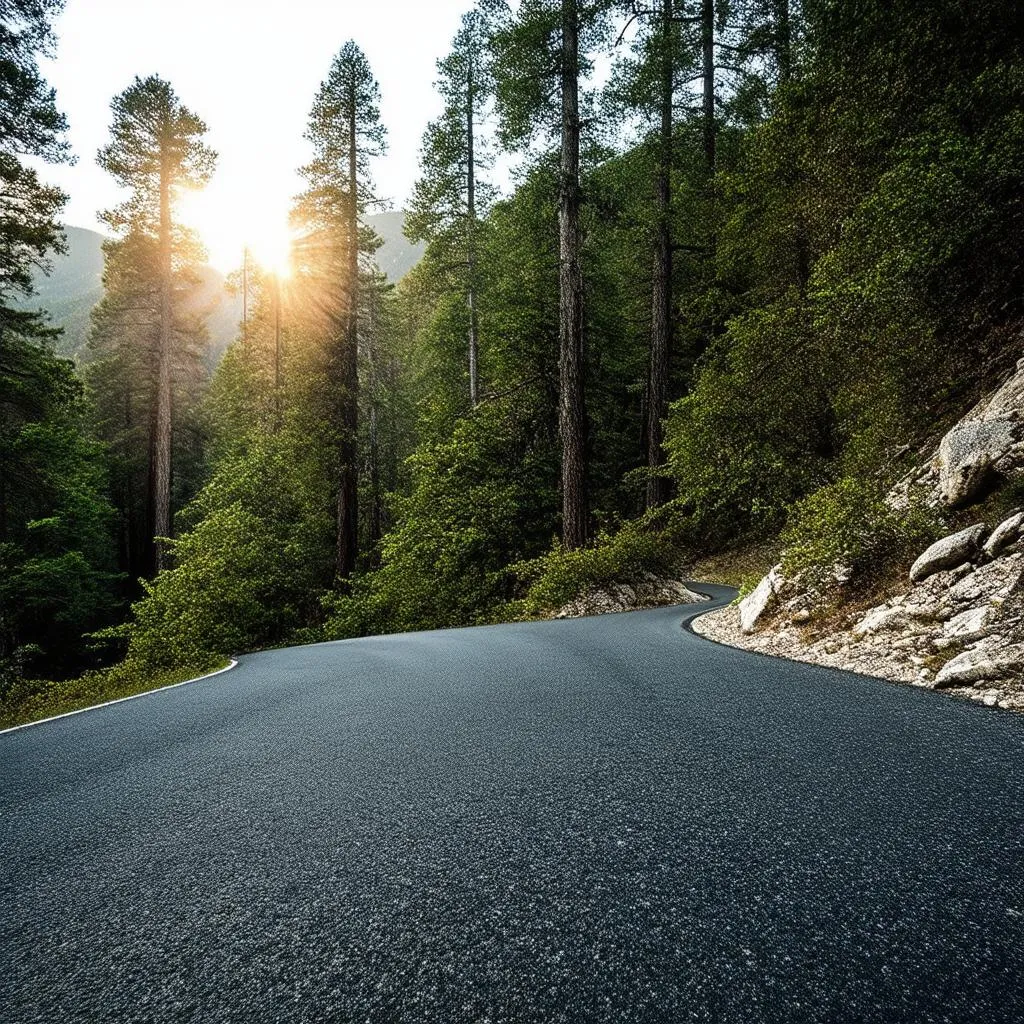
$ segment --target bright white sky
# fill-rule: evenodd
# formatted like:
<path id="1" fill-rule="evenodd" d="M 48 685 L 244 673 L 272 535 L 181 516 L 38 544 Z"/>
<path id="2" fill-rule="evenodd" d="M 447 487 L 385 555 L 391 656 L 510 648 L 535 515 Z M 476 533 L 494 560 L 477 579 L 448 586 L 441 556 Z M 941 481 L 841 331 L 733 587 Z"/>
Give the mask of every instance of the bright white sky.
<path id="1" fill-rule="evenodd" d="M 64 217 L 67 224 L 99 229 L 95 212 L 119 201 L 117 186 L 95 164 L 96 150 L 107 141 L 111 98 L 129 85 L 135 76 L 157 73 L 170 81 L 185 104 L 209 124 L 208 142 L 220 153 L 216 175 L 203 195 L 191 197 L 183 216 L 201 232 L 214 265 L 225 272 L 240 263 L 242 246 L 249 243 L 272 259 L 284 233 L 290 198 L 301 188 L 295 170 L 308 156 L 302 135 L 313 99 L 336 51 L 351 37 L 364 51 L 381 86 L 381 115 L 389 133 L 389 153 L 374 170 L 379 192 L 401 209 L 417 174 L 417 152 L 425 124 L 440 111 L 433 87 L 436 60 L 446 55 L 462 14 L 473 0 L 130 0 L 69 0 L 56 26 L 59 39 L 56 57 L 42 66 L 70 123 L 70 140 L 79 163 L 72 167 L 46 167 L 43 175 L 71 195 Z"/>

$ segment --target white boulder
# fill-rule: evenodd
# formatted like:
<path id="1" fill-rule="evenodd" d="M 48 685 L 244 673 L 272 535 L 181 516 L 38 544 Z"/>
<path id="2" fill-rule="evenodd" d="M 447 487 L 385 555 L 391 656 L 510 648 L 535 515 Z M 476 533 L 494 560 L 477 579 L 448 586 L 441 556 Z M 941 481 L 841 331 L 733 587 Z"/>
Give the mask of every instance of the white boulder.
<path id="1" fill-rule="evenodd" d="M 999 418 L 990 420 L 970 420 L 960 422 L 945 435 L 939 445 L 937 460 L 939 498 L 944 505 L 955 508 L 968 504 L 983 486 L 994 464 L 1004 457 L 1018 439 L 1018 425 L 1012 420 Z"/>
<path id="2" fill-rule="evenodd" d="M 739 615 L 741 631 L 745 634 L 752 634 L 756 629 L 759 622 L 768 611 L 775 606 L 783 580 L 781 564 L 775 566 L 760 582 L 754 590 L 739 603 Z"/>
<path id="3" fill-rule="evenodd" d="M 858 639 L 880 632 L 904 629 L 908 624 L 908 617 L 906 611 L 901 607 L 891 607 L 887 605 L 880 605 L 869 610 L 858 623 L 853 626 L 852 631 L 853 636 Z"/>
<path id="4" fill-rule="evenodd" d="M 989 650 L 981 647 L 966 651 L 949 661 L 937 674 L 934 684 L 935 689 L 958 686 L 970 686 L 977 682 L 988 680 L 997 680 L 1020 675 L 1024 670 L 1024 645 L 1013 645 L 997 650 Z"/>
<path id="5" fill-rule="evenodd" d="M 1016 543 L 1024 534 L 1024 509 L 1011 515 L 998 525 L 992 533 L 984 546 L 985 553 L 991 558 L 995 558 L 1007 548 Z"/>
<path id="6" fill-rule="evenodd" d="M 977 553 L 986 531 L 984 524 L 977 524 L 966 529 L 935 542 L 915 561 L 910 571 L 910 581 L 916 583 L 939 571 L 955 568 L 971 560 Z"/>
<path id="7" fill-rule="evenodd" d="M 969 642 L 980 639 L 988 634 L 990 626 L 995 617 L 995 609 L 990 605 L 969 609 L 957 615 L 944 624 L 943 635 L 946 640 L 951 641 Z"/>

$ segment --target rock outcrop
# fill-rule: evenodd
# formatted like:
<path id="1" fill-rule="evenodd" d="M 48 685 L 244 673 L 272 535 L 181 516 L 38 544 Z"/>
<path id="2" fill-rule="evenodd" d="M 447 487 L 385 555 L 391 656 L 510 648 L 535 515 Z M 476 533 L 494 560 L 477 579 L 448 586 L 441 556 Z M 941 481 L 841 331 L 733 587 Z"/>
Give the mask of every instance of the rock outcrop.
<path id="1" fill-rule="evenodd" d="M 839 575 L 828 599 L 831 609 L 827 628 L 815 628 L 816 613 L 823 610 L 820 594 L 802 592 L 799 581 L 785 580 L 777 565 L 742 603 L 696 620 L 695 629 L 716 639 L 768 653 L 834 666 L 936 689 L 982 702 L 1024 712 L 1024 509 L 1016 509 L 987 524 L 982 522 L 954 530 L 919 554 L 901 590 L 876 606 L 836 618 L 835 606 L 841 607 L 847 579 Z M 998 486 L 1024 476 L 1024 359 L 1010 379 L 948 431 L 930 457 L 889 492 L 888 505 L 898 510 L 923 501 L 944 518 L 975 503 Z"/>
<path id="2" fill-rule="evenodd" d="M 753 591 L 739 603 L 739 615 L 740 627 L 745 634 L 753 633 L 762 619 L 777 603 L 783 577 L 781 565 L 777 565 L 764 577 Z"/>
<path id="3" fill-rule="evenodd" d="M 627 582 L 616 583 L 597 588 L 592 588 L 561 608 L 554 614 L 553 618 L 571 618 L 625 611 L 639 608 L 696 603 L 709 600 L 708 596 L 690 591 L 681 581 L 649 573 L 645 573 Z"/>
<path id="4" fill-rule="evenodd" d="M 987 532 L 984 524 L 977 524 L 937 541 L 924 551 L 914 563 L 910 571 L 910 582 L 919 582 L 939 571 L 955 568 L 970 561 L 976 554 Z"/>
<path id="5" fill-rule="evenodd" d="M 985 553 L 989 558 L 994 558 L 1008 550 L 1016 550 L 1020 547 L 1019 543 L 1024 535 L 1024 511 L 1017 511 L 1004 520 L 991 534 L 984 547 Z"/>
<path id="6" fill-rule="evenodd" d="M 942 438 L 932 464 L 936 479 L 930 499 L 933 504 L 950 508 L 959 508 L 969 505 L 986 487 L 993 476 L 1007 478 L 1024 470 L 1024 360 L 1020 360 L 1015 373 L 997 390 L 977 405 Z"/>

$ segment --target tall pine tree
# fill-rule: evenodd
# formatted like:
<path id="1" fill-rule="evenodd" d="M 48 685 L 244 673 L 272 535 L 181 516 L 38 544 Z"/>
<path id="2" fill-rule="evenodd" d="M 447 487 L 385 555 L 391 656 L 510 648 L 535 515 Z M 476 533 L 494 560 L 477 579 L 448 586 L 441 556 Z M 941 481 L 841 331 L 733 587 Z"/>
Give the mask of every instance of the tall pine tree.
<path id="1" fill-rule="evenodd" d="M 370 170 L 371 159 L 384 153 L 386 134 L 379 115 L 379 88 L 364 54 L 353 41 L 348 41 L 334 58 L 327 79 L 322 83 L 311 112 L 306 137 L 313 144 L 314 158 L 302 171 L 308 187 L 300 197 L 293 217 L 304 236 L 297 247 L 300 269 L 320 280 L 325 328 L 334 335 L 330 361 L 332 382 L 336 390 L 336 428 L 338 432 L 338 471 L 336 573 L 339 580 L 346 580 L 355 569 L 358 555 L 359 427 L 359 372 L 360 252 L 373 252 L 378 242 L 360 221 L 368 205 L 377 202 Z"/>
<path id="2" fill-rule="evenodd" d="M 414 241 L 426 241 L 443 252 L 446 264 L 464 269 L 462 277 L 467 309 L 467 354 L 470 405 L 475 408 L 479 401 L 479 241 L 480 219 L 494 198 L 494 190 L 479 177 L 479 169 L 489 166 L 489 145 L 481 130 L 491 89 L 487 44 L 486 19 L 478 9 L 464 15 L 449 56 L 438 62 L 439 77 L 436 86 L 445 105 L 441 116 L 427 126 L 420 154 L 421 174 L 415 185 L 406 224 L 407 236 Z"/>
<path id="3" fill-rule="evenodd" d="M 181 102 L 169 83 L 155 75 L 138 79 L 112 102 L 111 140 L 98 154 L 98 163 L 131 193 L 127 200 L 101 217 L 117 233 L 134 231 L 156 240 L 156 384 L 150 441 L 149 484 L 149 509 L 153 572 L 164 566 L 164 549 L 159 539 L 171 536 L 173 396 L 176 331 L 175 272 L 188 262 L 187 235 L 175 221 L 174 204 L 182 189 L 202 188 L 212 174 L 216 155 L 203 141 L 207 126 Z"/>
<path id="4" fill-rule="evenodd" d="M 562 448 L 562 544 L 569 550 L 584 546 L 589 533 L 587 495 L 587 419 L 585 399 L 584 294 L 582 251 L 580 167 L 582 119 L 579 84 L 589 68 L 588 50 L 603 39 L 612 2 L 577 0 L 523 0 L 513 16 L 505 10 L 503 23 L 494 35 L 496 94 L 501 140 L 506 146 L 521 146 L 539 134 L 559 140 L 558 204 L 559 254 L 559 426 Z"/>
<path id="5" fill-rule="evenodd" d="M 31 300 L 33 275 L 49 268 L 49 254 L 64 247 L 58 216 L 66 198 L 60 190 L 45 185 L 23 159 L 27 156 L 55 163 L 68 159 L 64 118 L 57 109 L 54 92 L 39 73 L 38 58 L 52 51 L 51 21 L 63 5 L 55 0 L 5 0 L 0 6 L 0 700 L 22 672 L 61 674 L 81 667 L 84 654 L 81 634 L 100 625 L 110 609 L 107 532 L 109 509 L 103 497 L 103 467 L 100 450 L 84 435 L 82 389 L 70 362 L 55 357 L 51 342 L 58 332 L 46 327 L 43 315 L 18 309 Z"/>

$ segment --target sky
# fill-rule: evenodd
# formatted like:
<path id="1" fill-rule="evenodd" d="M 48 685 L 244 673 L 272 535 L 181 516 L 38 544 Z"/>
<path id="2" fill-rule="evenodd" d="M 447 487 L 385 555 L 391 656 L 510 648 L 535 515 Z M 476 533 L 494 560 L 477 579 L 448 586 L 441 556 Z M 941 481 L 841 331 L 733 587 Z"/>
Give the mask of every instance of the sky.
<path id="1" fill-rule="evenodd" d="M 402 209 L 417 174 L 417 153 L 423 130 L 441 108 L 433 88 L 437 60 L 447 54 L 461 16 L 473 0 L 107 0 L 70 0 L 55 25 L 59 44 L 54 58 L 42 66 L 70 123 L 69 139 L 78 161 L 74 167 L 43 167 L 43 177 L 71 195 L 63 217 L 66 224 L 102 230 L 95 213 L 120 199 L 117 186 L 95 163 L 95 153 L 108 139 L 111 99 L 139 76 L 156 73 L 170 81 L 184 104 L 209 125 L 208 143 L 219 152 L 217 172 L 203 195 L 186 197 L 181 216 L 202 234 L 214 266 L 226 271 L 240 263 L 243 244 L 265 249 L 269 261 L 284 239 L 290 198 L 301 189 L 295 170 L 308 158 L 303 133 L 312 101 L 336 51 L 351 37 L 364 50 L 381 87 L 381 117 L 389 132 L 389 153 L 374 169 L 378 192 Z"/>

